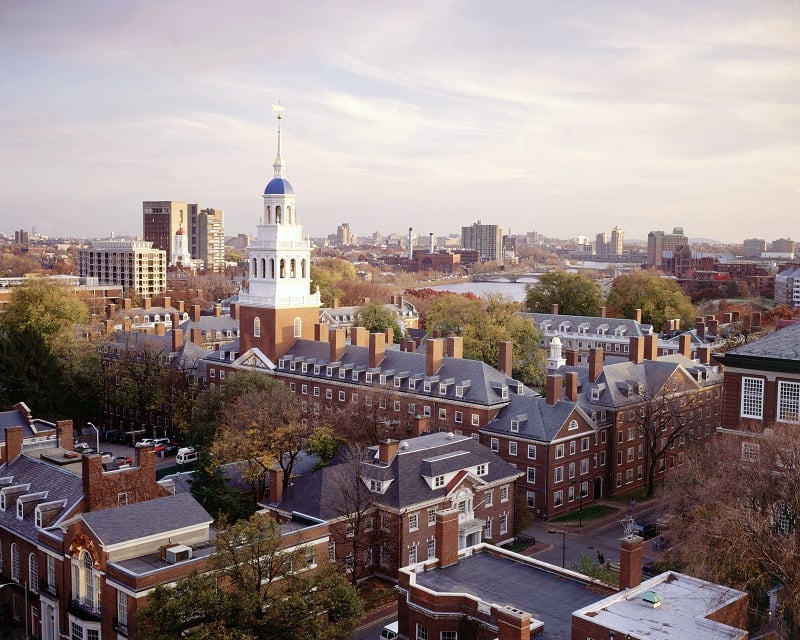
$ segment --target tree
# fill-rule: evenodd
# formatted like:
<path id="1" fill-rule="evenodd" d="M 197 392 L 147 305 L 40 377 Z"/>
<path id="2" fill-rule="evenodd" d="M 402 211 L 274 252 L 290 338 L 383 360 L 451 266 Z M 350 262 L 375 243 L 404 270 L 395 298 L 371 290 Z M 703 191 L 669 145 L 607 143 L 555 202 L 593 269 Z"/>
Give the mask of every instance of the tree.
<path id="1" fill-rule="evenodd" d="M 177 638 L 241 640 L 278 638 L 293 640 L 347 637 L 354 629 L 363 610 L 356 591 L 337 571 L 334 564 L 324 565 L 321 558 L 313 558 L 322 568 L 303 571 L 308 565 L 308 546 L 296 546 L 290 551 L 285 550 L 279 524 L 270 518 L 256 515 L 219 531 L 215 540 L 216 552 L 209 561 L 209 573 L 179 580 L 174 588 L 157 587 L 136 614 L 136 640 L 164 640 Z"/>
<path id="2" fill-rule="evenodd" d="M 564 271 L 551 271 L 540 276 L 537 284 L 530 284 L 526 286 L 526 306 L 529 312 L 550 313 L 553 305 L 557 303 L 559 314 L 585 316 L 598 316 L 600 307 L 603 303 L 603 296 L 599 284 L 579 274 L 575 274 Z"/>
<path id="3" fill-rule="evenodd" d="M 673 479 L 668 488 L 670 524 L 668 534 L 682 569 L 693 575 L 747 591 L 751 598 L 751 609 L 755 610 L 762 599 L 773 586 L 780 585 L 780 619 L 784 626 L 781 637 L 796 638 L 800 632 L 800 543 L 797 526 L 800 509 L 800 442 L 796 436 L 796 424 L 778 423 L 762 432 L 747 435 L 724 433 L 715 438 L 707 450 L 696 450 L 680 476 Z"/>
<path id="4" fill-rule="evenodd" d="M 351 281 L 355 279 L 355 267 L 349 261 L 339 258 L 330 257 L 322 259 L 311 265 L 310 275 L 312 291 L 319 290 L 323 305 L 329 307 L 333 305 L 333 300 L 342 298 L 343 292 L 339 285 L 340 281 Z"/>
<path id="5" fill-rule="evenodd" d="M 641 309 L 643 323 L 652 325 L 656 331 L 660 331 L 670 319 L 680 318 L 682 327 L 693 328 L 695 313 L 690 300 L 682 291 L 676 282 L 645 271 L 637 271 L 619 276 L 614 280 L 607 301 L 609 314 L 616 317 L 634 318 L 635 309 Z"/>
<path id="6" fill-rule="evenodd" d="M 357 312 L 354 326 L 363 327 L 367 328 L 370 333 L 383 333 L 387 328 L 391 328 L 393 332 L 395 342 L 399 342 L 403 337 L 403 332 L 401 328 L 398 324 L 398 319 L 394 313 L 382 304 L 377 302 L 371 302 L 361 307 Z"/>

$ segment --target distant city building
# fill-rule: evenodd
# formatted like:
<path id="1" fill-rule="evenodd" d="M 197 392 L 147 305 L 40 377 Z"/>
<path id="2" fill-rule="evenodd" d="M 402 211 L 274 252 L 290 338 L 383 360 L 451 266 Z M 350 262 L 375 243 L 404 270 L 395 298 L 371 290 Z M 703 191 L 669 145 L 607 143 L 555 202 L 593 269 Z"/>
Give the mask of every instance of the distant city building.
<path id="1" fill-rule="evenodd" d="M 462 227 L 461 238 L 461 246 L 465 249 L 472 249 L 478 251 L 482 262 L 491 261 L 502 262 L 503 252 L 502 240 L 503 236 L 502 231 L 499 225 L 483 225 L 480 220 L 470 226 Z"/>
<path id="2" fill-rule="evenodd" d="M 172 265 L 176 264 L 173 256 L 175 237 L 179 229 L 183 228 L 186 239 L 186 249 L 192 260 L 201 262 L 205 270 L 218 272 L 224 270 L 224 218 L 221 210 L 211 208 L 201 209 L 198 204 L 179 201 L 143 201 L 143 231 L 144 239 L 153 243 L 153 248 L 165 250 L 167 257 L 167 264 Z M 186 266 L 186 261 L 181 261 Z"/>
<path id="3" fill-rule="evenodd" d="M 762 252 L 766 252 L 766 240 L 757 238 L 752 238 L 743 240 L 742 253 L 743 257 L 748 258 L 757 258 L 761 256 Z"/>
<path id="4" fill-rule="evenodd" d="M 782 238 L 772 241 L 770 248 L 770 252 L 775 253 L 794 253 L 795 248 L 795 244 L 793 240 L 786 238 Z"/>
<path id="5" fill-rule="evenodd" d="M 595 246 L 595 253 L 598 255 L 604 255 L 608 253 L 608 236 L 605 232 L 601 232 L 596 235 Z"/>
<path id="6" fill-rule="evenodd" d="M 15 236 L 15 244 L 19 245 L 23 245 L 25 246 L 29 245 L 29 235 L 27 231 L 23 230 L 18 230 L 14 232 Z"/>
<path id="7" fill-rule="evenodd" d="M 684 235 L 682 227 L 675 227 L 670 235 L 662 231 L 651 231 L 648 235 L 647 260 L 648 265 L 657 267 L 661 267 L 663 263 L 663 255 L 665 251 L 673 252 L 680 247 L 688 246 L 688 238 Z"/>
<path id="8" fill-rule="evenodd" d="M 79 250 L 78 263 L 79 277 L 97 278 L 99 285 L 117 285 L 128 291 L 144 296 L 151 296 L 163 292 L 166 288 L 167 257 L 164 250 L 154 248 L 152 242 L 137 240 L 106 240 L 92 242 L 89 248 Z"/>
<path id="9" fill-rule="evenodd" d="M 623 254 L 624 244 L 624 230 L 615 226 L 612 230 L 609 251 L 610 254 L 618 256 Z"/>
<path id="10" fill-rule="evenodd" d="M 357 244 L 357 237 L 352 232 L 350 228 L 350 223 L 344 222 L 337 227 L 336 240 L 336 246 L 342 247 L 345 246 L 353 246 Z"/>
<path id="11" fill-rule="evenodd" d="M 241 233 L 236 236 L 228 238 L 225 242 L 225 246 L 229 247 L 237 251 L 242 251 L 248 248 L 250 244 L 250 236 L 247 234 L 241 234 Z"/>
<path id="12" fill-rule="evenodd" d="M 774 301 L 776 305 L 786 305 L 794 309 L 800 308 L 800 265 L 792 265 L 775 276 L 775 290 Z"/>
<path id="13" fill-rule="evenodd" d="M 181 225 L 181 220 L 187 220 L 189 209 L 187 202 L 175 201 L 143 201 L 143 230 L 144 240 L 151 242 L 153 248 L 165 251 L 167 264 L 172 264 L 173 245 L 175 236 Z"/>
<path id="14" fill-rule="evenodd" d="M 223 272 L 225 267 L 224 215 L 222 210 L 210 208 L 201 210 L 198 216 L 196 228 L 197 245 L 192 251 L 192 257 L 203 262 L 204 269 L 208 272 Z"/>

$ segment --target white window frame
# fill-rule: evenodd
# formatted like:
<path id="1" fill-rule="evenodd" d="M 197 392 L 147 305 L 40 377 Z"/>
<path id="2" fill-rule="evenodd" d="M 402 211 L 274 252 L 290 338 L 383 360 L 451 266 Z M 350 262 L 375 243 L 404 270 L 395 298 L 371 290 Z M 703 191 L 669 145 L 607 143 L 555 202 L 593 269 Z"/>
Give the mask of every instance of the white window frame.
<path id="1" fill-rule="evenodd" d="M 778 393 L 776 418 L 778 422 L 800 423 L 800 382 L 794 381 L 778 381 Z"/>
<path id="2" fill-rule="evenodd" d="M 741 392 L 740 417 L 758 419 L 763 419 L 764 391 L 764 378 L 744 376 L 741 379 Z"/>

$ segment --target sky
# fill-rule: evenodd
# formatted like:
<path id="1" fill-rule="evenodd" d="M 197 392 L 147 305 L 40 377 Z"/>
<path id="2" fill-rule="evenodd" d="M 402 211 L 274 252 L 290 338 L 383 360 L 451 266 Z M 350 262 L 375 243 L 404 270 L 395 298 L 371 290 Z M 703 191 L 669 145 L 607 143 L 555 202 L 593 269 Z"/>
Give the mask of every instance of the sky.
<path id="1" fill-rule="evenodd" d="M 590 236 L 620 226 L 628 239 L 645 239 L 649 230 L 683 226 L 686 235 L 736 243 L 747 237 L 800 239 L 800 8 L 799 0 L 571 0 L 463 0 L 372 2 L 352 0 L 230 0 L 222 4 L 177 0 L 33 0 L 0 2 L 0 231 L 24 228 L 52 236 L 142 235 L 142 200 L 182 200 L 224 210 L 226 235 L 255 232 L 276 151 L 274 103 L 283 105 L 283 158 L 297 197 L 297 212 L 310 236 L 328 235 L 345 221 L 357 235 L 408 231 L 446 235 L 479 220 L 519 234 L 535 230 L 552 237 Z"/>

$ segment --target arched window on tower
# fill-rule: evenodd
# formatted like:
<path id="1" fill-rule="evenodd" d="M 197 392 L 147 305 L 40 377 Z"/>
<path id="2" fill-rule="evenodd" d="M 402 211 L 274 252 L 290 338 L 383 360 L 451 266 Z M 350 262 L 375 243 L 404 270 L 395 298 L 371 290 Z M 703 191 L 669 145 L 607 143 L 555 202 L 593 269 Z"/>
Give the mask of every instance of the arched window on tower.
<path id="1" fill-rule="evenodd" d="M 301 278 L 306 278 L 306 260 L 302 258 L 301 263 Z"/>
<path id="2" fill-rule="evenodd" d="M 266 278 L 266 260 L 265 258 L 261 258 L 261 262 L 260 277 L 262 279 Z"/>
<path id="3" fill-rule="evenodd" d="M 281 259 L 279 265 L 279 276 L 281 279 L 286 278 L 286 263 L 285 259 Z"/>
<path id="4" fill-rule="evenodd" d="M 300 338 L 302 334 L 302 323 L 301 318 L 298 317 L 294 319 L 294 337 L 296 338 Z"/>
<path id="5" fill-rule="evenodd" d="M 291 258 L 290 263 L 290 278 L 296 278 L 296 260 Z"/>
<path id="6" fill-rule="evenodd" d="M 288 224 L 293 224 L 292 213 L 291 207 L 287 205 L 286 209 L 287 221 Z"/>
<path id="7" fill-rule="evenodd" d="M 265 224 L 271 224 L 271 208 L 268 204 L 266 207 L 266 217 Z"/>
<path id="8" fill-rule="evenodd" d="M 257 258 L 253 258 L 251 262 L 251 277 L 253 278 L 257 278 L 258 276 L 258 262 Z"/>
<path id="9" fill-rule="evenodd" d="M 272 257 L 270 260 L 270 277 L 273 281 L 275 278 L 275 261 Z"/>
<path id="10" fill-rule="evenodd" d="M 275 218 L 275 222 L 279 225 L 282 221 L 281 216 L 281 208 L 280 206 L 276 206 Z"/>
<path id="11" fill-rule="evenodd" d="M 256 317 L 253 322 L 253 336 L 257 338 L 261 337 L 261 323 L 260 318 Z"/>

